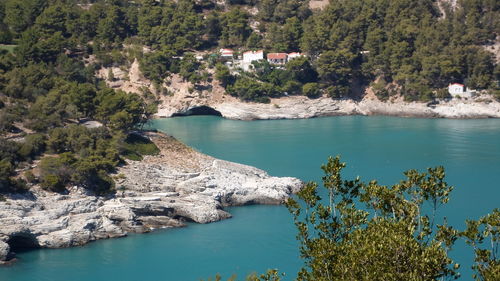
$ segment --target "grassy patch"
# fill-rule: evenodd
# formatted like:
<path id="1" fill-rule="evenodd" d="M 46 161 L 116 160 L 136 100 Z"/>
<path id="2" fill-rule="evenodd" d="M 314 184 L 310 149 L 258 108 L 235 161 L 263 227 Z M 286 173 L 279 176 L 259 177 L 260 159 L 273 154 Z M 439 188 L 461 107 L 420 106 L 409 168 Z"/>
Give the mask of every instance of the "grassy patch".
<path id="1" fill-rule="evenodd" d="M 10 45 L 0 44 L 0 50 L 6 50 L 12 53 L 17 46 L 18 45 Z"/>
<path id="2" fill-rule="evenodd" d="M 124 149 L 123 156 L 128 159 L 137 161 L 142 160 L 143 156 L 148 155 L 155 155 L 159 153 L 159 148 L 152 142 L 148 139 L 144 137 L 140 136 L 136 134 L 130 134 L 125 140 L 123 147 Z"/>

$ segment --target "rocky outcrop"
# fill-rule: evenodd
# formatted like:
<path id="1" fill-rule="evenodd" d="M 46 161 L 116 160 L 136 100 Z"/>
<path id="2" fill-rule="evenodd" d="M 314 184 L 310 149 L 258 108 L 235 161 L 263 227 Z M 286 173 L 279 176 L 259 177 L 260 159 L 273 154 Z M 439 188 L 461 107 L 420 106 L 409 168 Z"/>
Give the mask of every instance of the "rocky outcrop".
<path id="1" fill-rule="evenodd" d="M 0 263 L 1 263 L 7 260 L 10 252 L 10 247 L 6 242 L 2 241 L 0 241 Z"/>
<path id="2" fill-rule="evenodd" d="M 405 102 L 400 100 L 391 102 L 383 102 L 373 98 L 365 98 L 360 101 L 348 99 L 332 99 L 324 96 L 313 100 L 303 96 L 293 96 L 274 99 L 268 104 L 242 102 L 233 98 L 215 101 L 209 98 L 192 97 L 186 96 L 163 101 L 159 111 L 156 117 L 166 117 L 189 114 L 190 110 L 203 106 L 208 106 L 225 118 L 243 120 L 272 119 L 286 119 L 309 118 L 324 116 L 351 115 L 381 115 L 409 117 L 454 118 L 500 118 L 500 103 L 489 96 L 481 96 L 473 99 L 465 100 L 456 99 L 441 101 L 437 103 Z"/>
<path id="3" fill-rule="evenodd" d="M 187 220 L 204 224 L 232 217 L 223 207 L 250 204 L 280 204 L 301 187 L 299 179 L 270 177 L 266 172 L 252 167 L 216 159 L 200 153 L 167 136 L 155 133 L 146 134 L 157 144 L 161 151 L 158 156 L 147 156 L 143 161 L 132 161 L 120 168 L 115 176 L 117 184 L 117 191 L 114 195 L 106 197 L 98 197 L 88 194 L 84 189 L 77 187 L 70 188 L 67 194 L 53 194 L 33 186 L 29 194 L 7 196 L 6 201 L 0 203 L 0 263 L 12 256 L 15 251 L 24 248 L 55 248 L 81 245 L 93 240 L 124 236 L 129 232 L 147 232 L 157 228 L 179 227 L 184 226 Z"/>

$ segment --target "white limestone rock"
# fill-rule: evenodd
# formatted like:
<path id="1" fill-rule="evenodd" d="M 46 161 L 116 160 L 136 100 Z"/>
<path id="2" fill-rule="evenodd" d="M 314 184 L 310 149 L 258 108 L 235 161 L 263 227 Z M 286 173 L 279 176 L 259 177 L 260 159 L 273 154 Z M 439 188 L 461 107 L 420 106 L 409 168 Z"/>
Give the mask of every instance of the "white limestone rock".
<path id="1" fill-rule="evenodd" d="M 393 101 L 383 102 L 368 95 L 359 101 L 348 99 L 332 99 L 325 96 L 313 99 L 302 96 L 290 96 L 272 99 L 269 104 L 245 102 L 233 98 L 213 100 L 208 96 L 204 99 L 199 99 L 193 102 L 183 96 L 173 99 L 165 99 L 161 105 L 162 110 L 158 112 L 157 117 L 168 117 L 178 114 L 185 114 L 194 108 L 206 106 L 213 108 L 226 118 L 240 120 L 294 119 L 311 118 L 323 116 L 354 115 L 381 115 L 405 117 L 450 118 L 500 118 L 500 103 L 488 94 L 484 94 L 467 100 L 461 99 L 442 100 L 435 104 L 429 104 L 421 102 L 405 102 L 402 98 Z"/>
<path id="2" fill-rule="evenodd" d="M 6 261 L 8 257 L 10 251 L 10 247 L 6 242 L 2 241 L 0 241 L 0 264 Z"/>
<path id="3" fill-rule="evenodd" d="M 0 262 L 8 258 L 10 249 L 20 246 L 28 247 L 57 248 L 81 245 L 99 239 L 125 236 L 129 232 L 146 232 L 159 228 L 180 227 L 185 226 L 185 220 L 204 224 L 232 217 L 223 207 L 251 204 L 281 204 L 293 193 L 298 191 L 302 185 L 299 179 L 271 177 L 264 171 L 253 167 L 216 159 L 195 151 L 172 138 L 161 134 L 149 133 L 148 136 L 157 144 L 161 151 L 159 156 L 148 156 L 142 161 L 129 161 L 127 165 L 120 167 L 118 172 L 124 175 L 117 184 L 120 188 L 113 197 L 96 197 L 77 187 L 70 188 L 68 194 L 62 195 L 49 192 L 35 186 L 26 194 L 6 195 L 6 201 L 0 202 Z"/>

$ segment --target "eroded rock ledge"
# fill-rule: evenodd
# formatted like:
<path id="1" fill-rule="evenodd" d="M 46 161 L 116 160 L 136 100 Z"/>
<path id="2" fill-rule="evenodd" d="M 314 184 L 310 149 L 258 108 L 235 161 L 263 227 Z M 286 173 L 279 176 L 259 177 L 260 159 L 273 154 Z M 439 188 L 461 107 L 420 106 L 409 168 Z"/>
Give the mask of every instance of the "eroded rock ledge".
<path id="1" fill-rule="evenodd" d="M 156 117 L 168 117 L 180 115 L 189 115 L 190 111 L 199 107 L 209 107 L 222 116 L 229 119 L 246 120 L 271 119 L 287 119 L 310 118 L 325 116 L 352 115 L 380 115 L 406 117 L 449 118 L 500 118 L 500 103 L 489 96 L 482 96 L 467 100 L 460 100 L 456 99 L 429 104 L 420 102 L 406 102 L 399 100 L 392 102 L 383 102 L 376 99 L 368 98 L 358 101 L 349 99 L 339 100 L 323 97 L 312 99 L 302 96 L 294 96 L 272 99 L 270 104 L 243 102 L 231 97 L 222 100 L 214 100 L 209 97 L 188 96 L 181 93 L 170 99 L 163 100 Z"/>
<path id="2" fill-rule="evenodd" d="M 251 204 L 281 204 L 293 193 L 298 191 L 302 184 L 299 179 L 271 177 L 264 171 L 248 166 L 220 160 L 200 153 L 188 147 L 171 137 L 156 133 L 145 134 L 157 144 L 161 151 L 158 156 L 147 156 L 143 161 L 129 161 L 127 165 L 117 169 L 117 193 L 106 198 L 89 195 L 82 188 L 74 187 L 65 195 L 50 193 L 34 186 L 29 194 L 8 195 L 6 201 L 0 203 L 0 264 L 14 257 L 14 252 L 23 248 L 57 248 L 81 245 L 99 239 L 125 236 L 129 232 L 147 232 L 157 228 L 180 227 L 187 221 L 207 223 L 232 217 L 223 207 Z"/>

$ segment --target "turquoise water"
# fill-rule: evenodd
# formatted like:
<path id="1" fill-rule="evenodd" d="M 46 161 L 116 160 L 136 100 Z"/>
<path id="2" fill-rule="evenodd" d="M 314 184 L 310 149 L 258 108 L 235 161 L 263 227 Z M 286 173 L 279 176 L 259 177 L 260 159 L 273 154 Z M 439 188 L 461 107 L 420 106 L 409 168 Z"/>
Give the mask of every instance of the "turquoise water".
<path id="1" fill-rule="evenodd" d="M 152 126 L 168 133 L 203 152 L 219 158 L 256 166 L 276 176 L 294 176 L 306 180 L 318 180 L 321 175 L 320 166 L 329 155 L 339 155 L 349 164 L 345 171 L 346 176 L 360 176 L 366 180 L 375 178 L 388 185 L 402 179 L 402 172 L 411 168 L 421 169 L 442 164 L 446 167 L 448 182 L 455 186 L 450 203 L 439 210 L 452 225 L 461 228 L 465 218 L 476 218 L 500 206 L 500 119 L 474 120 L 414 119 L 379 117 L 335 117 L 304 120 L 247 121 L 235 121 L 209 116 L 197 116 L 152 121 Z M 98 241 L 79 248 L 29 251 L 18 256 L 20 261 L 11 266 L 0 268 L 0 281 L 79 280 L 195 280 L 206 279 L 218 272 L 227 277 L 234 273 L 242 277 L 254 271 L 262 272 L 268 268 L 277 268 L 288 274 L 286 279 L 290 281 L 301 264 L 295 240 L 295 232 L 290 216 L 283 206 L 251 206 L 230 209 L 233 219 L 206 225 L 191 224 L 187 228 L 161 231 L 143 235 L 132 235 L 126 238 Z M 462 264 L 463 280 L 471 280 L 469 267 L 472 261 L 472 253 L 460 243 L 451 255 Z"/>

